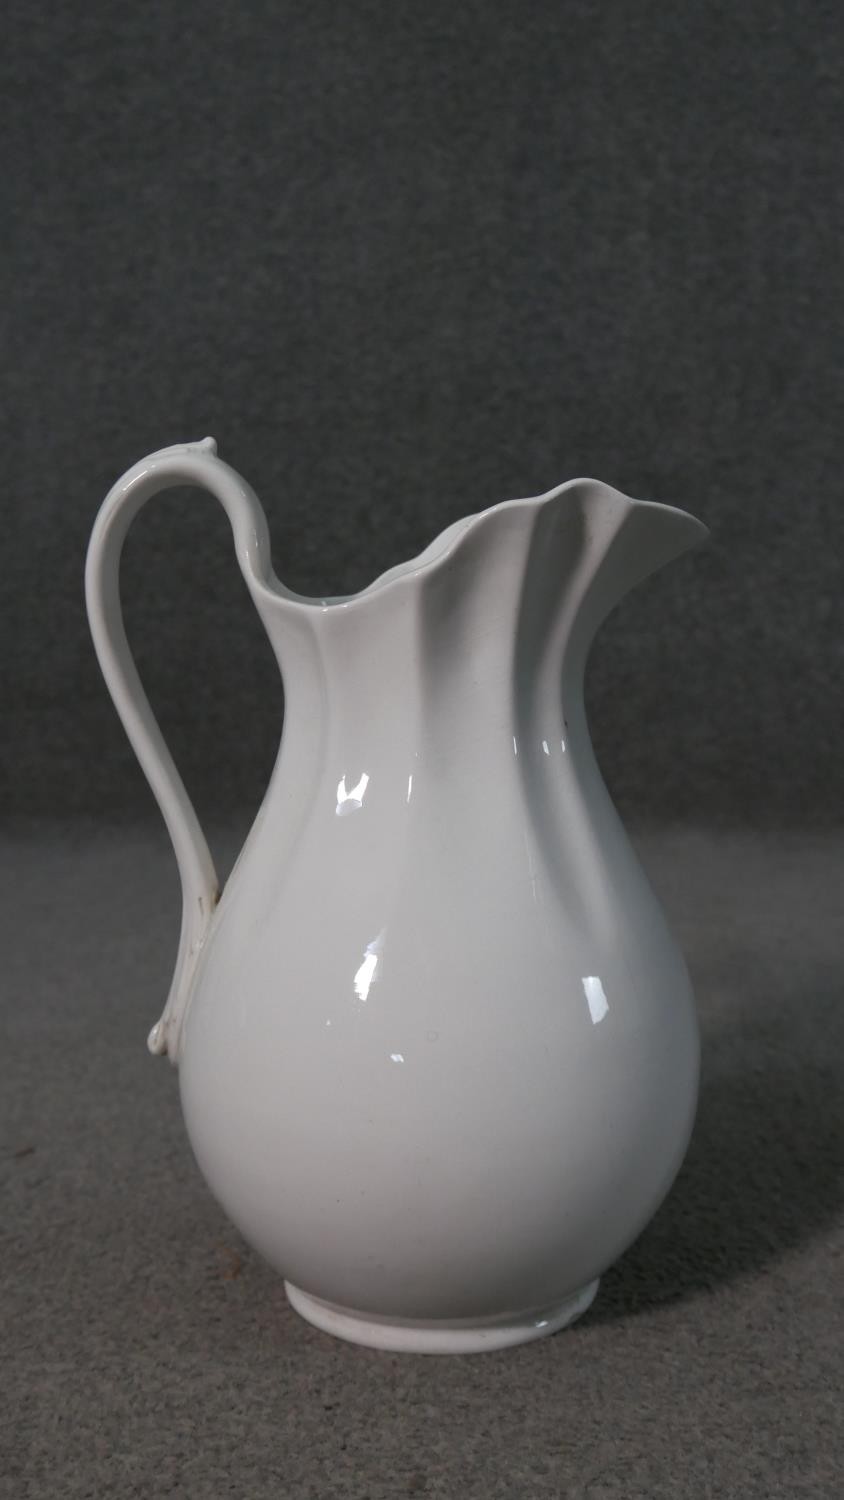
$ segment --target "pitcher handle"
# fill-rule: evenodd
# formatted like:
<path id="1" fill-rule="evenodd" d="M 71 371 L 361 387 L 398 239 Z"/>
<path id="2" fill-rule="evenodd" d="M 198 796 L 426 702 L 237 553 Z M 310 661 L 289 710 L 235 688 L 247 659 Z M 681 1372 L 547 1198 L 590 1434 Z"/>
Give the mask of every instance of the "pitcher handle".
<path id="1" fill-rule="evenodd" d="M 96 652 L 111 698 L 164 818 L 175 851 L 182 889 L 182 921 L 174 973 L 163 1014 L 148 1036 L 149 1051 L 178 1060 L 181 1025 L 198 956 L 206 940 L 221 891 L 212 858 L 187 790 L 168 750 L 139 677 L 125 633 L 119 593 L 119 566 L 123 545 L 131 523 L 144 504 L 159 491 L 176 485 L 205 488 L 217 497 L 227 513 L 233 533 L 238 562 L 261 618 L 263 601 L 276 597 L 266 517 L 256 495 L 235 471 L 217 457 L 214 439 L 162 449 L 138 462 L 111 488 L 96 518 L 87 553 L 85 581 L 88 618 Z"/>

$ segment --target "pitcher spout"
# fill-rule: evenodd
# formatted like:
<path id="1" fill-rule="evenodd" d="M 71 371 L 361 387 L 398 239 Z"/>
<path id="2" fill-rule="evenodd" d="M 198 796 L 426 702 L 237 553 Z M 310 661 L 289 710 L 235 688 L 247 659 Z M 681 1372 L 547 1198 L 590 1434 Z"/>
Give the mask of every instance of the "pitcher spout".
<path id="1" fill-rule="evenodd" d="M 625 543 L 628 553 L 628 563 L 633 581 L 632 586 L 688 551 L 700 546 L 709 538 L 709 530 L 703 522 L 684 510 L 660 503 L 647 501 L 628 501 L 629 507 Z"/>
<path id="2" fill-rule="evenodd" d="M 578 478 L 549 493 L 536 516 L 524 581 L 521 618 L 534 624 L 533 637 L 540 633 L 537 615 L 544 615 L 549 647 L 571 670 L 583 665 L 594 637 L 604 619 L 630 590 L 662 567 L 707 540 L 709 529 L 692 514 L 662 503 L 636 500 L 598 481 Z"/>

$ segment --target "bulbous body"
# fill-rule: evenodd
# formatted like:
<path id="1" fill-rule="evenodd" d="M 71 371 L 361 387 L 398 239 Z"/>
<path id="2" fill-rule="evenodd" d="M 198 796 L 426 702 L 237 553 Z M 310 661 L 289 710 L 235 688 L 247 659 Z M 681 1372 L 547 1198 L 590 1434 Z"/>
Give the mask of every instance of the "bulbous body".
<path id="1" fill-rule="evenodd" d="M 293 1305 L 328 1331 L 382 1347 L 445 1351 L 496 1347 L 553 1331 L 588 1306 L 599 1276 L 642 1229 L 673 1181 L 688 1142 L 696 1101 L 699 1040 L 687 970 L 612 807 L 591 752 L 581 685 L 588 646 L 601 619 L 627 586 L 696 540 L 703 528 L 681 512 L 640 504 L 590 481 L 577 481 L 536 500 L 510 502 L 451 528 L 419 558 L 349 599 L 303 601 L 272 579 L 260 536 L 243 566 L 285 677 L 286 714 L 279 760 L 261 811 L 219 903 L 183 941 L 173 993 L 152 1044 L 178 1061 L 184 1117 L 196 1158 L 213 1193 L 242 1233 L 284 1275 Z"/>

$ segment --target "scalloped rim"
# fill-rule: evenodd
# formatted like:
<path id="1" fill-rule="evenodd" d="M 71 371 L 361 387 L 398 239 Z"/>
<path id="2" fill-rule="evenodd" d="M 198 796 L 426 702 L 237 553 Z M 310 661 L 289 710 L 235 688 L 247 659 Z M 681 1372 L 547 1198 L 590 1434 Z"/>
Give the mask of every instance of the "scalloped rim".
<path id="1" fill-rule="evenodd" d="M 672 515 L 686 521 L 693 530 L 697 529 L 697 544 L 704 542 L 710 533 L 705 524 L 684 510 L 659 502 L 638 500 L 600 481 L 587 477 L 579 477 L 567 481 L 537 496 L 507 500 L 452 522 L 415 556 L 386 570 L 361 590 L 353 594 L 333 596 L 305 596 L 291 591 L 273 573 L 274 585 L 280 597 L 292 603 L 324 609 L 346 608 L 424 576 L 456 556 L 469 537 L 495 518 L 508 512 L 537 510 L 567 493 L 591 491 L 625 511 L 642 510 Z"/>

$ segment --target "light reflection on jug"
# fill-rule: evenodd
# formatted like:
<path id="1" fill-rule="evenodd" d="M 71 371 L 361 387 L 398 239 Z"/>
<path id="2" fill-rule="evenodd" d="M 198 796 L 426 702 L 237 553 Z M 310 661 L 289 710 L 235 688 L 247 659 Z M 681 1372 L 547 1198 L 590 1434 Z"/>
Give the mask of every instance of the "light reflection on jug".
<path id="1" fill-rule="evenodd" d="M 600 976 L 586 976 L 581 980 L 587 1001 L 591 1018 L 594 1025 L 602 1021 L 609 1011 L 609 1005 Z"/>
<path id="2" fill-rule="evenodd" d="M 358 781 L 351 789 L 347 790 L 345 773 L 338 783 L 336 793 L 336 815 L 342 817 L 361 809 L 370 778 L 367 773 L 362 773 Z"/>
<path id="3" fill-rule="evenodd" d="M 354 993 L 363 1004 L 368 1000 L 370 989 L 376 977 L 376 972 L 383 949 L 386 937 L 386 928 L 383 928 L 373 940 L 366 947 L 363 960 L 354 977 Z"/>

